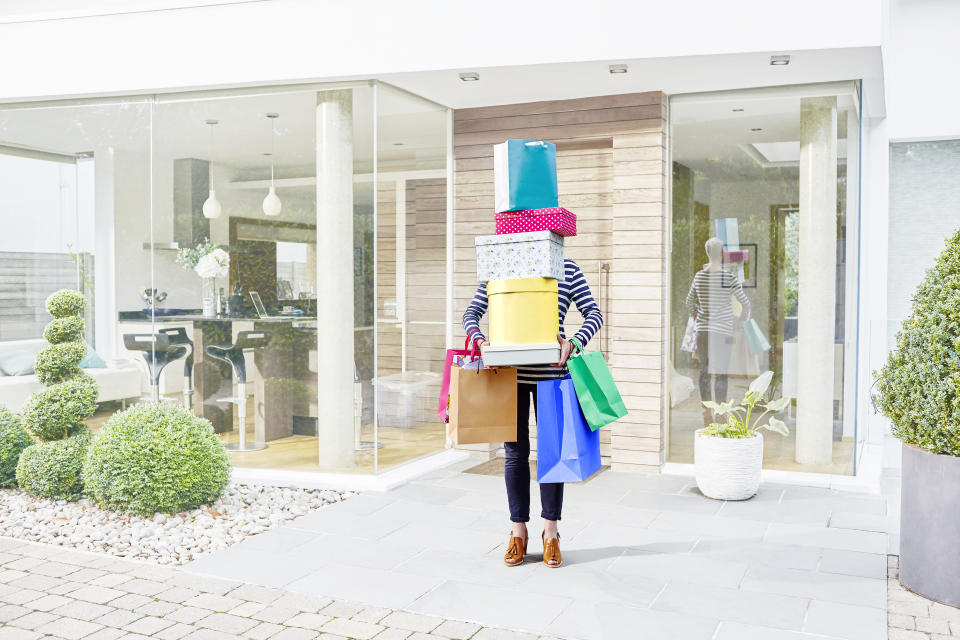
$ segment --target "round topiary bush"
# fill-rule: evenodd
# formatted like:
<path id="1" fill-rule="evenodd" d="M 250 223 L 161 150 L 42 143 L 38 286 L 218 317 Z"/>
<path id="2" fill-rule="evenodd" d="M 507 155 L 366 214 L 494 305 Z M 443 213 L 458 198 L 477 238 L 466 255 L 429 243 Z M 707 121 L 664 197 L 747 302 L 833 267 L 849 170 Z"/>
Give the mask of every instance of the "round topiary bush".
<path id="1" fill-rule="evenodd" d="M 49 314 L 55 318 L 64 318 L 70 316 L 78 316 L 82 314 L 86 307 L 87 302 L 84 295 L 74 290 L 62 289 L 50 295 L 46 302 L 46 308 Z"/>
<path id="2" fill-rule="evenodd" d="M 16 479 L 21 488 L 34 495 L 52 499 L 78 500 L 84 493 L 82 470 L 85 450 L 90 442 L 91 435 L 89 429 L 82 426 L 75 435 L 65 439 L 38 443 L 27 447 L 22 453 L 16 468 Z"/>
<path id="3" fill-rule="evenodd" d="M 23 426 L 19 417 L 5 408 L 0 406 L 0 487 L 5 488 L 16 486 L 16 466 L 23 450 L 33 444 L 33 440 Z"/>
<path id="4" fill-rule="evenodd" d="M 910 317 L 904 322 L 896 338 L 896 345 L 878 376 L 878 399 L 883 413 L 893 422 L 893 434 L 907 444 L 936 453 L 960 456 L 960 230 L 947 241 L 946 247 L 926 275 L 916 292 Z"/>
<path id="5" fill-rule="evenodd" d="M 81 373 L 72 379 L 52 385 L 32 395 L 28 400 L 22 412 L 23 424 L 35 437 L 45 441 L 54 440 L 66 437 L 85 419 L 91 416 L 96 411 L 98 391 L 96 383 L 89 375 Z"/>
<path id="6" fill-rule="evenodd" d="M 85 323 L 82 317 L 78 316 L 67 316 L 69 317 L 56 318 L 47 324 L 43 332 L 43 336 L 50 344 L 82 340 L 85 330 Z"/>
<path id="7" fill-rule="evenodd" d="M 223 445 L 217 438 L 209 422 L 178 406 L 159 404 L 142 404 L 113 415 L 94 437 L 87 451 L 83 467 L 83 478 L 89 495 L 103 507 L 136 514 L 173 513 L 191 509 L 216 500 L 222 493 L 229 479 L 230 463 Z"/>
<path id="8" fill-rule="evenodd" d="M 85 357 L 87 352 L 87 345 L 83 340 L 53 344 L 44 348 L 37 354 L 35 362 L 35 371 L 38 378 L 45 385 L 53 384 L 75 376 L 80 373 L 79 364 Z"/>

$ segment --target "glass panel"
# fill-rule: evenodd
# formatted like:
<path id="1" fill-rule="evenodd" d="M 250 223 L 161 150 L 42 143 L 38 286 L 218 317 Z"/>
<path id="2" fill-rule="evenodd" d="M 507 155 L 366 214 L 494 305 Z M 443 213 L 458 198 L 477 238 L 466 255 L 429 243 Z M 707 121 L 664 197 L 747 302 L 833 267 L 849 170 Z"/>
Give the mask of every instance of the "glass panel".
<path id="1" fill-rule="evenodd" d="M 857 277 L 859 118 L 855 85 L 847 84 L 679 96 L 671 101 L 672 172 L 671 318 L 668 353 L 671 362 L 669 460 L 693 463 L 693 432 L 716 420 L 700 401 L 742 398 L 750 380 L 767 369 L 774 372 L 772 393 L 795 398 L 782 416 L 790 428 L 789 438 L 765 432 L 764 466 L 774 468 L 852 474 L 855 442 L 854 415 Z M 750 341 L 743 327 L 749 318 L 762 336 Z"/>
<path id="2" fill-rule="evenodd" d="M 380 471 L 445 448 L 445 426 L 437 417 L 436 406 L 445 354 L 446 206 L 447 109 L 381 84 L 377 88 L 377 344 L 377 374 L 376 383 L 380 450 L 378 467 Z"/>
<path id="3" fill-rule="evenodd" d="M 124 333 L 150 335 L 150 320 L 130 325 L 117 312 L 132 308 L 144 319 L 142 292 L 154 286 L 150 237 L 149 157 L 151 105 L 144 100 L 9 106 L 0 109 L 0 217 L 4 222 L 0 248 L 3 296 L 0 305 L 0 354 L 26 357 L 22 384 L 15 381 L 3 385 L 0 404 L 17 412 L 31 392 L 33 357 L 46 345 L 42 331 L 50 319 L 44 307 L 47 296 L 61 288 L 80 290 L 89 299 L 85 317 L 85 339 L 104 361 L 101 367 L 91 358 L 82 365 L 99 382 L 100 408 L 88 422 L 95 430 L 126 400 L 140 396 L 148 387 L 142 357 L 154 348 L 149 340 L 135 353 L 124 348 Z"/>

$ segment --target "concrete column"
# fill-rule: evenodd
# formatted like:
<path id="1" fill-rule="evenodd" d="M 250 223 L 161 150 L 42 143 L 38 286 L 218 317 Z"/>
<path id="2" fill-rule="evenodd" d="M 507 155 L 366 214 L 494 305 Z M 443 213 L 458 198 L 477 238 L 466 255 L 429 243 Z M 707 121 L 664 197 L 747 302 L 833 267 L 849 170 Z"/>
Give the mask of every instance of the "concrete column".
<path id="1" fill-rule="evenodd" d="M 796 458 L 798 463 L 816 465 L 829 464 L 832 460 L 836 264 L 837 158 L 837 103 L 835 97 L 801 99 L 799 182 L 800 228 L 799 253 L 797 411 Z"/>
<path id="2" fill-rule="evenodd" d="M 316 126 L 316 188 L 317 218 L 316 273 L 319 389 L 318 406 L 318 459 L 320 467 L 325 469 L 348 468 L 354 466 L 354 289 L 353 266 L 353 140 L 352 91 L 347 89 L 318 92 L 317 97 Z"/>

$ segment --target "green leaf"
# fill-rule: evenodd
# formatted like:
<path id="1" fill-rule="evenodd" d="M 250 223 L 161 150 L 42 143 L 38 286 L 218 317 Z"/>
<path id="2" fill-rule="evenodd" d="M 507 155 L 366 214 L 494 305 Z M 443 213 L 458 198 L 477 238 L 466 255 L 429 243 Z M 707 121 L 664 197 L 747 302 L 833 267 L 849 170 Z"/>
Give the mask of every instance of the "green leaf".
<path id="1" fill-rule="evenodd" d="M 714 411 L 718 411 L 722 408 L 719 404 L 713 401 L 703 401 L 702 404 L 706 407 Z"/>
<path id="2" fill-rule="evenodd" d="M 779 434 L 783 436 L 789 436 L 789 430 L 786 424 L 782 421 L 776 418 L 770 417 L 768 424 L 763 427 L 771 431 Z"/>
<path id="3" fill-rule="evenodd" d="M 773 377 L 773 371 L 768 370 L 752 381 L 749 386 L 749 391 L 758 394 L 759 396 L 763 396 L 769 387 Z"/>
<path id="4" fill-rule="evenodd" d="M 781 412 L 789 405 L 792 399 L 788 395 L 777 399 L 770 402 L 765 405 L 766 409 L 772 412 L 777 413 Z"/>

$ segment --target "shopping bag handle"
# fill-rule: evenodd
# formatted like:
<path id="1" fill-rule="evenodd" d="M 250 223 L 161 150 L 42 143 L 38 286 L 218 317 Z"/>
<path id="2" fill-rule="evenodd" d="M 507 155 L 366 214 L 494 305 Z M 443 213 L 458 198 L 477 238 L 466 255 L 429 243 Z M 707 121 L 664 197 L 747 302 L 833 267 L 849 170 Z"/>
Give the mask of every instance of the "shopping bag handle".
<path id="1" fill-rule="evenodd" d="M 573 345 L 574 351 L 574 356 L 582 355 L 583 349 L 577 337 L 576 336 L 572 336 L 569 341 Z"/>
<path id="2" fill-rule="evenodd" d="M 465 340 L 464 347 L 464 351 L 468 351 L 471 356 L 475 355 L 479 355 L 479 350 L 476 346 L 476 344 L 480 339 L 478 338 L 474 339 L 472 346 L 471 341 L 468 335 Z"/>
<path id="3" fill-rule="evenodd" d="M 545 147 L 547 146 L 546 142 L 545 142 L 541 140 L 538 140 L 534 141 L 530 141 L 524 142 L 525 146 L 536 146 Z"/>

